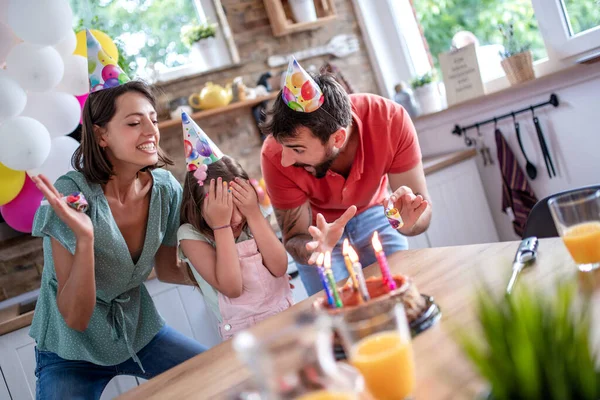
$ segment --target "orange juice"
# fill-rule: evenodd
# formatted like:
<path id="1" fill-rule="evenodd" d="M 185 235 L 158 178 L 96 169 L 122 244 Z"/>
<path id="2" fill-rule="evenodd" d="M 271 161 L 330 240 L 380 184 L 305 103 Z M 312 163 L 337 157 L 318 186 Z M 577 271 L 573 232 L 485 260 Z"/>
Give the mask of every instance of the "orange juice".
<path id="1" fill-rule="evenodd" d="M 357 398 L 355 394 L 348 392 L 342 392 L 323 390 L 313 392 L 303 395 L 296 400 L 356 400 Z"/>
<path id="2" fill-rule="evenodd" d="M 574 261 L 579 264 L 585 264 L 600 263 L 600 222 L 587 222 L 572 226 L 565 231 L 563 235 L 563 240 Z"/>
<path id="3" fill-rule="evenodd" d="M 413 392 L 415 385 L 415 371 L 412 347 L 410 341 L 402 338 L 398 332 L 390 331 L 376 334 L 367 337 L 358 342 L 352 349 L 350 361 L 361 373 L 365 379 L 368 389 L 373 396 L 379 400 L 399 400 L 409 397 Z"/>

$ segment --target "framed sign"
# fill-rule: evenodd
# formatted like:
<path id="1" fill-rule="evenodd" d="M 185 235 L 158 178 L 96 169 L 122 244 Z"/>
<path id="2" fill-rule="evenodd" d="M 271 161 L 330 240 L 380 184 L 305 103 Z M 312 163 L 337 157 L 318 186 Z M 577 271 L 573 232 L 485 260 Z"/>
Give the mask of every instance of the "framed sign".
<path id="1" fill-rule="evenodd" d="M 444 53 L 440 53 L 438 57 L 445 87 L 447 102 L 448 106 L 460 103 L 470 99 L 484 95 L 485 91 L 477 57 L 476 45 L 472 44 L 467 46 Z"/>

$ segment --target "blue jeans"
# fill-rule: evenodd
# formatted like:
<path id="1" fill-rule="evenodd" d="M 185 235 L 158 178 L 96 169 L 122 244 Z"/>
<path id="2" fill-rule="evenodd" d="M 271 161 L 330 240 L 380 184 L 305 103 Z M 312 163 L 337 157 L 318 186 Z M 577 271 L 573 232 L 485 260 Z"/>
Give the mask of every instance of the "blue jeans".
<path id="1" fill-rule="evenodd" d="M 373 233 L 377 231 L 385 253 L 389 255 L 399 251 L 408 249 L 408 240 L 390 225 L 385 215 L 383 206 L 377 205 L 366 210 L 349 221 L 340 240 L 332 251 L 332 269 L 336 282 L 349 277 L 342 253 L 343 240 L 347 238 L 358 254 L 361 264 L 365 267 L 375 263 L 376 259 L 371 242 Z M 321 280 L 315 266 L 296 263 L 302 281 L 309 296 L 323 289 Z"/>
<path id="2" fill-rule="evenodd" d="M 36 399 L 43 400 L 99 399 L 104 389 L 111 379 L 118 375 L 128 375 L 150 379 L 183 362 L 205 351 L 204 347 L 196 341 L 187 337 L 171 328 L 165 325 L 147 345 L 141 350 L 137 354 L 145 370 L 143 373 L 139 365 L 131 358 L 120 364 L 112 366 L 103 366 L 84 361 L 66 360 L 51 352 L 35 349 L 36 355 L 36 367 L 35 374 L 37 378 L 36 391 Z"/>

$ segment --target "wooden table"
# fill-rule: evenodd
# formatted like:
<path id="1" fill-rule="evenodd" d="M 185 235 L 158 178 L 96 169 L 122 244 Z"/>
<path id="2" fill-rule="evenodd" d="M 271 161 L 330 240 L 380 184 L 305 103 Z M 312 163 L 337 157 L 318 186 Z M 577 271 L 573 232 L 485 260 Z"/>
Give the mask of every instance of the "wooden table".
<path id="1" fill-rule="evenodd" d="M 417 370 L 417 385 L 416 398 L 420 400 L 473 399 L 486 387 L 476 374 L 451 337 L 458 329 L 465 329 L 474 324 L 473 296 L 479 283 L 483 281 L 499 292 L 503 291 L 509 279 L 512 261 L 519 242 L 504 242 L 490 244 L 411 250 L 398 253 L 387 257 L 393 273 L 402 273 L 411 277 L 421 292 L 434 296 L 444 315 L 440 322 L 414 339 L 414 347 Z M 228 389 L 250 378 L 250 373 L 237 358 L 229 340 L 122 395 L 119 399 L 204 399 L 223 398 Z M 575 277 L 575 267 L 560 238 L 540 240 L 538 259 L 534 267 L 527 269 L 521 274 L 520 281 L 540 285 L 550 285 L 558 277 Z M 295 314 L 310 307 L 314 298 L 309 298 L 286 311 L 252 328 L 253 333 L 260 335 L 272 332 L 291 321 Z M 378 266 L 374 265 L 365 269 L 365 276 L 379 275 Z"/>

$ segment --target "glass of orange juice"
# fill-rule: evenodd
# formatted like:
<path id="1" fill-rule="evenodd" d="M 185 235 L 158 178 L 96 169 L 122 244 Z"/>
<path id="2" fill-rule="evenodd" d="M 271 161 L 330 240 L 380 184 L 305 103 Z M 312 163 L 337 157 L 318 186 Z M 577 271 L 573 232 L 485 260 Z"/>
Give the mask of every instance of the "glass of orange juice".
<path id="1" fill-rule="evenodd" d="M 589 272 L 600 268 L 600 190 L 594 189 L 589 189 L 557 196 L 550 199 L 548 203 L 556 227 L 574 261 L 578 264 L 579 272 Z"/>
<path id="2" fill-rule="evenodd" d="M 377 400 L 396 400 L 409 399 L 413 394 L 415 386 L 415 367 L 410 333 L 403 305 L 393 301 L 385 301 L 362 305 L 337 317 L 337 329 L 346 353 L 350 362 L 363 376 L 370 394 Z"/>

